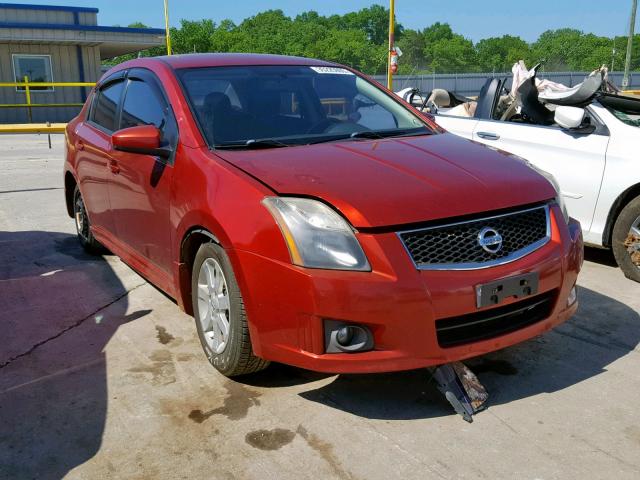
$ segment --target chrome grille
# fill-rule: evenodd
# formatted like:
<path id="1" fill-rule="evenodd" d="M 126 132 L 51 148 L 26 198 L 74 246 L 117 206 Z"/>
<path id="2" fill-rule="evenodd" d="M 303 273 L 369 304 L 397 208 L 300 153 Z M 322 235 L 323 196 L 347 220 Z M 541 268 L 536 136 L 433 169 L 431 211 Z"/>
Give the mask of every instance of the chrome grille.
<path id="1" fill-rule="evenodd" d="M 504 214 L 397 233 L 418 269 L 476 269 L 509 262 L 522 257 L 541 247 L 549 241 L 550 232 L 549 209 L 547 205 Z M 502 246 L 495 252 L 495 247 L 484 248 L 479 240 L 480 233 L 487 230 L 499 233 L 502 239 Z"/>

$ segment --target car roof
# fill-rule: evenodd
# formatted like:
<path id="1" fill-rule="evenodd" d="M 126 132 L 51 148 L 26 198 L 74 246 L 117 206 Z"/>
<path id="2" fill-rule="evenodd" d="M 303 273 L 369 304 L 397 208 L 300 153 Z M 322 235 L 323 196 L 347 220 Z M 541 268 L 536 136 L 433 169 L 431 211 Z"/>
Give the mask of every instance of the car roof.
<path id="1" fill-rule="evenodd" d="M 299 65 L 322 66 L 333 66 L 336 64 L 320 60 L 301 57 L 279 55 L 263 54 L 237 53 L 203 53 L 201 54 L 186 54 L 156 57 L 160 60 L 168 64 L 175 69 L 221 66 L 271 65 Z"/>

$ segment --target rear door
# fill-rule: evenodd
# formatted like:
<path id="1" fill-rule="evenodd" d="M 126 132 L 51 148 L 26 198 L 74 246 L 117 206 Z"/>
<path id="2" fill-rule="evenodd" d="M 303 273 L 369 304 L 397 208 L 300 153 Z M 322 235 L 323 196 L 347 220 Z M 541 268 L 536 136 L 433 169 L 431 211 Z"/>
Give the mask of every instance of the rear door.
<path id="1" fill-rule="evenodd" d="M 160 83 L 153 73 L 145 69 L 132 69 L 128 73 L 119 124 L 120 129 L 143 125 L 155 125 L 161 132 L 161 141 L 164 146 L 171 146 L 174 153 L 169 159 L 144 154 L 114 151 L 115 168 L 110 174 L 109 193 L 118 239 L 150 263 L 153 269 L 171 275 L 171 233 L 169 217 L 175 150 L 178 138 L 177 125 L 172 111 Z"/>
<path id="2" fill-rule="evenodd" d="M 609 139 L 608 131 L 593 114 L 587 111 L 593 124 L 599 125 L 595 132 L 590 134 L 581 134 L 568 131 L 556 126 L 544 126 L 489 120 L 479 120 L 473 134 L 473 139 L 486 144 L 518 155 L 526 159 L 539 168 L 552 174 L 558 181 L 570 215 L 580 221 L 583 229 L 589 232 L 591 225 L 604 171 L 606 151 Z"/>
<path id="3" fill-rule="evenodd" d="M 115 233 L 115 227 L 111 210 L 107 184 L 111 174 L 112 152 L 111 135 L 117 128 L 117 114 L 120 100 L 125 86 L 122 71 L 105 80 L 93 94 L 92 103 L 85 121 L 80 123 L 76 129 L 75 146 L 77 153 L 77 173 L 80 183 L 80 187 L 92 226 L 104 229 L 111 234 Z"/>

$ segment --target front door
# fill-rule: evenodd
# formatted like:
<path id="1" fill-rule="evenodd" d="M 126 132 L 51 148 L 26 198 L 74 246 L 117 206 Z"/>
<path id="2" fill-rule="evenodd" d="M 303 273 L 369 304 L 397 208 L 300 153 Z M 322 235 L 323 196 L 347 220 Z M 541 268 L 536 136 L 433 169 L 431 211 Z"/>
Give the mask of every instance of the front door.
<path id="1" fill-rule="evenodd" d="M 606 151 L 609 139 L 607 129 L 597 129 L 594 133 L 583 134 L 566 131 L 556 126 L 542 126 L 503 121 L 479 120 L 474 130 L 473 139 L 523 157 L 537 167 L 552 174 L 558 182 L 569 213 L 580 222 L 585 233 L 590 230 L 596 204 L 604 172 Z M 597 118 L 593 117 L 591 121 L 598 124 Z"/>
<path id="2" fill-rule="evenodd" d="M 472 139 L 474 130 L 478 122 L 478 119 L 471 117 L 459 117 L 450 115 L 444 114 L 435 115 L 435 119 L 438 124 L 439 125 L 449 132 L 467 139 Z"/>
<path id="3" fill-rule="evenodd" d="M 152 268 L 150 274 L 157 273 L 171 275 L 171 232 L 169 214 L 170 210 L 174 155 L 167 159 L 149 155 L 118 151 L 114 151 L 115 168 L 112 173 L 109 188 L 110 201 L 118 240 L 151 265 L 143 265 L 142 268 Z M 178 136 L 176 123 L 171 109 L 158 81 L 150 71 L 142 69 L 132 69 L 128 74 L 120 118 L 120 129 L 143 125 L 153 125 L 160 129 L 163 147 L 169 145 L 175 151 Z"/>

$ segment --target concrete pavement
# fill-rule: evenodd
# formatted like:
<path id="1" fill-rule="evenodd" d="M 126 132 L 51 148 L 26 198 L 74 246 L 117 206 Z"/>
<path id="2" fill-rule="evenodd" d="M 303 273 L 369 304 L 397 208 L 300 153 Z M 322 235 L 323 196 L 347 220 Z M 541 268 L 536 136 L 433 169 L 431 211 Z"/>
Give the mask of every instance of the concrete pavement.
<path id="1" fill-rule="evenodd" d="M 477 415 L 473 424 L 465 424 L 440 397 L 424 370 L 397 374 L 329 376 L 274 364 L 266 372 L 236 381 L 225 379 L 209 366 L 199 346 L 193 319 L 180 312 L 177 306 L 113 256 L 94 257 L 84 254 L 75 238 L 73 222 L 65 213 L 61 173 L 64 137 L 53 136 L 53 150 L 48 150 L 46 135 L 0 136 L 0 361 L 0 478 L 105 478 L 274 479 L 329 478 L 350 479 L 503 478 L 507 479 L 640 478 L 640 286 L 625 279 L 606 252 L 590 250 L 579 283 L 580 308 L 575 318 L 544 336 L 469 363 L 490 392 L 489 409 Z"/>

